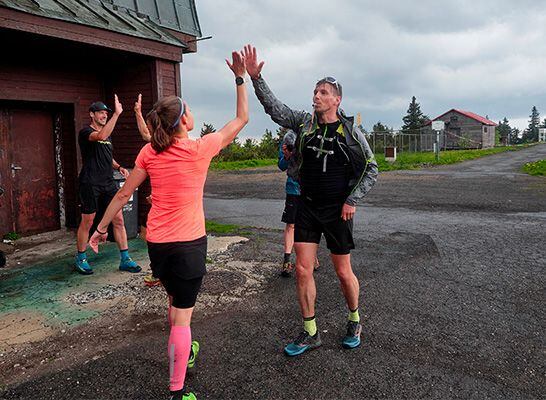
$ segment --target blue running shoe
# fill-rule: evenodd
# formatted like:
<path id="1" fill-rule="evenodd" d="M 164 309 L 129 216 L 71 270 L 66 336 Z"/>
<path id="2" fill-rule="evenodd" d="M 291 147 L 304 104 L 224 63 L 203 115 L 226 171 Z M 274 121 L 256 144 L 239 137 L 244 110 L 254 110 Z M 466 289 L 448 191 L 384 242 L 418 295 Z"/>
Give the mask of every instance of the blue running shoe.
<path id="1" fill-rule="evenodd" d="M 188 361 L 187 368 L 190 369 L 194 367 L 195 365 L 196 359 L 199 352 L 200 346 L 198 342 L 199 341 L 192 341 L 191 345 L 190 356 Z"/>
<path id="2" fill-rule="evenodd" d="M 343 348 L 347 349 L 351 349 L 355 348 L 359 346 L 361 342 L 360 337 L 362 329 L 362 325 L 360 323 L 352 321 L 348 321 L 347 326 L 347 332 L 345 336 L 342 341 Z"/>
<path id="3" fill-rule="evenodd" d="M 141 267 L 139 266 L 129 257 L 124 259 L 120 262 L 119 269 L 121 271 L 129 272 L 133 273 L 137 273 L 141 271 Z"/>
<path id="4" fill-rule="evenodd" d="M 75 266 L 76 269 L 80 274 L 87 275 L 93 274 L 93 271 L 89 264 L 86 257 L 81 259 L 77 256 L 76 255 Z"/>
<path id="5" fill-rule="evenodd" d="M 303 331 L 296 339 L 294 342 L 288 344 L 284 349 L 286 355 L 291 357 L 300 355 L 307 351 L 318 347 L 322 344 L 319 332 L 318 332 L 313 336 L 309 335 L 309 332 Z"/>

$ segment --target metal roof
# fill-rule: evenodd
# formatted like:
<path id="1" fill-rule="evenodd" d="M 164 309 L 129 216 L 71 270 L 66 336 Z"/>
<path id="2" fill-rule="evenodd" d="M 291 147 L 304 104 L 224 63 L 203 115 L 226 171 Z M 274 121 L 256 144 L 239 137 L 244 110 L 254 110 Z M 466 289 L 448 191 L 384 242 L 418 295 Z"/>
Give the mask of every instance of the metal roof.
<path id="1" fill-rule="evenodd" d="M 432 121 L 428 121 L 425 125 L 426 126 L 431 124 L 432 122 L 440 119 L 447 114 L 451 112 L 455 112 L 464 115 L 481 123 L 488 126 L 497 126 L 497 123 L 488 119 L 484 117 L 469 111 L 465 111 L 454 108 L 450 110 L 433 119 Z"/>
<path id="2" fill-rule="evenodd" d="M 166 17 L 161 18 L 164 12 L 158 11 L 168 9 L 163 6 L 169 1 L 145 0 L 0 0 L 0 7 L 4 7 L 43 17 L 61 20 L 74 23 L 111 31 L 180 47 L 187 48 L 187 44 L 165 30 L 160 26 L 179 31 L 183 31 L 174 27 L 174 21 Z M 187 30 L 200 32 L 193 0 L 182 1 L 174 0 L 173 5 L 178 15 L 185 15 L 189 12 L 183 11 L 182 3 L 187 4 L 191 12 L 190 16 L 194 21 Z M 162 2 L 162 7 L 157 7 L 158 13 L 150 16 L 146 15 L 147 8 L 135 6 Z M 177 23 L 179 27 L 183 25 L 180 21 L 189 17 L 177 17 Z M 126 8 L 124 3 L 133 3 L 133 8 Z"/>
<path id="3" fill-rule="evenodd" d="M 118 6 L 146 15 L 159 26 L 198 37 L 202 36 L 194 0 L 102 0 L 110 2 Z"/>

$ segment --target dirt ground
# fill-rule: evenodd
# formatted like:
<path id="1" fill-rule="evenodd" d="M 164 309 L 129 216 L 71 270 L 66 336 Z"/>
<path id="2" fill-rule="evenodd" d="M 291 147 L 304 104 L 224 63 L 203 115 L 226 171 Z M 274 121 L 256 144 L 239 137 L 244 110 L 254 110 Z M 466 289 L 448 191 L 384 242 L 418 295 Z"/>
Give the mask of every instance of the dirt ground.
<path id="1" fill-rule="evenodd" d="M 546 157 L 546 145 L 507 157 L 498 155 L 462 164 L 421 170 L 384 173 L 364 203 L 365 224 L 356 232 L 358 249 L 352 261 L 364 295 L 365 342 L 359 352 L 347 354 L 334 341 L 341 333 L 338 318 L 346 310 L 325 247 L 320 248 L 321 269 L 315 275 L 320 292 L 318 303 L 324 348 L 296 360 L 287 360 L 279 349 L 300 325 L 293 281 L 278 277 L 278 260 L 283 248 L 280 229 L 246 228 L 233 237 L 217 237 L 210 240 L 208 273 L 191 326 L 204 345 L 202 371 L 188 379 L 200 398 L 223 399 L 291 398 L 440 398 L 483 399 L 542 398 L 546 387 L 542 309 L 544 288 L 544 219 L 546 215 L 546 179 L 519 173 L 522 162 Z M 97 261 L 97 273 L 89 280 L 70 271 L 74 233 L 60 233 L 22 240 L 10 251 L 8 268 L 0 271 L 0 312 L 11 289 L 5 285 L 12 272 L 27 265 L 39 271 L 45 255 L 56 262 L 55 286 L 41 275 L 28 273 L 24 278 L 61 294 L 45 298 L 53 307 L 74 309 L 78 317 L 67 316 L 64 323 L 43 315 L 37 304 L 14 311 L 0 325 L 0 399 L 20 399 L 39 393 L 42 398 L 162 398 L 167 366 L 163 352 L 166 333 L 165 295 L 160 287 L 148 288 L 142 284 L 143 274 L 119 274 L 111 261 L 115 248 Z M 282 207 L 285 175 L 272 167 L 236 172 L 210 172 L 205 190 L 220 222 L 243 223 L 254 208 L 253 226 L 271 226 L 280 216 L 268 206 Z M 145 252 L 134 244 L 137 260 L 147 267 Z M 62 284 L 72 288 L 61 291 Z"/>
<path id="2" fill-rule="evenodd" d="M 115 268 L 86 277 L 80 276 L 70 268 L 63 268 L 61 264 L 72 264 L 75 232 L 63 230 L 23 238 L 6 248 L 8 263 L 0 278 L 1 287 L 0 298 L 7 303 L 11 298 L 4 299 L 9 280 L 8 272 L 18 275 L 28 273 L 25 268 L 40 269 L 44 261 L 59 260 L 63 276 L 55 277 L 72 286 L 60 299 L 49 298 L 48 302 L 57 302 L 46 312 L 41 310 L 32 311 L 33 303 L 23 300 L 18 308 L 9 312 L 0 312 L 0 387 L 72 365 L 100 358 L 102 353 L 122 343 L 125 336 L 147 330 L 150 325 L 165 322 L 160 316 L 166 315 L 167 296 L 161 286 L 148 288 L 143 282 L 144 275 L 149 272 L 147 255 L 133 257 L 145 270 L 138 274 L 121 273 Z M 239 236 L 208 236 L 208 274 L 197 306 L 207 309 L 239 300 L 242 292 L 251 293 L 260 286 L 260 276 L 256 272 L 255 263 L 235 260 L 230 257 L 228 250 L 244 243 L 249 239 Z M 90 312 L 92 316 L 83 318 L 74 323 L 56 321 L 50 314 L 55 310 L 70 305 L 79 307 L 78 313 Z M 42 284 L 42 277 L 36 278 L 31 274 L 27 274 L 24 285 L 31 285 L 36 292 Z M 86 341 L 83 349 L 78 344 L 82 340 Z M 113 249 L 115 244 L 108 244 Z"/>

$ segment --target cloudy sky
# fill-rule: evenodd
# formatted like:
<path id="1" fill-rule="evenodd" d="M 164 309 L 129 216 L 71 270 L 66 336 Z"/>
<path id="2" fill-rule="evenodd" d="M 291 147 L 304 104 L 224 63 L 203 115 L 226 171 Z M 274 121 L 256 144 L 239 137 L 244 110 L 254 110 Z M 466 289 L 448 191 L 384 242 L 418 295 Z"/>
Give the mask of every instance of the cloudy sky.
<path id="1" fill-rule="evenodd" d="M 531 108 L 534 104 L 541 114 L 541 121 L 546 117 L 546 9 L 541 1 L 484 0 L 348 1 L 299 0 L 295 1 L 255 0 L 195 0 L 203 36 L 214 36 L 209 40 L 199 42 L 198 53 L 186 55 L 182 67 L 183 95 L 191 106 L 196 119 L 196 135 L 204 122 L 211 123 L 218 129 L 235 115 L 235 87 L 233 77 L 224 60 L 232 51 L 250 43 L 257 47 L 259 58 L 265 61 L 263 76 L 280 100 L 292 108 L 310 110 L 314 85 L 318 79 L 328 75 L 336 77 L 344 86 L 342 106 L 348 115 L 361 113 L 363 126 L 369 130 L 378 121 L 395 128 L 400 127 L 412 96 L 416 96 L 423 112 L 433 118 L 452 108 L 471 111 L 497 121 L 507 116 L 512 125 L 522 129 L 527 126 Z M 250 123 L 239 136 L 260 138 L 266 128 L 274 131 L 278 128 L 264 113 L 253 92 L 252 85 L 248 84 L 250 104 Z"/>

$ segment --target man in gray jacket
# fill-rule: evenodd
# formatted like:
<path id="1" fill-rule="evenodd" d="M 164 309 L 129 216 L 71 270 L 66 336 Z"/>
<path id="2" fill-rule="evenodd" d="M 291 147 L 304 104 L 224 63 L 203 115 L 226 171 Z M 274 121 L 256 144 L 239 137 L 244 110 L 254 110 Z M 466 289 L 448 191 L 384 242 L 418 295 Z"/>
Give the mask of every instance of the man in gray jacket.
<path id="1" fill-rule="evenodd" d="M 313 96 L 313 113 L 292 110 L 277 99 L 264 81 L 261 72 L 264 62 L 258 62 L 255 48 L 249 45 L 244 50 L 248 75 L 252 78 L 256 95 L 268 114 L 278 124 L 297 133 L 296 149 L 297 177 L 301 187 L 301 202 L 298 207 L 295 224 L 295 236 L 297 293 L 305 330 L 283 349 L 288 356 L 297 356 L 322 344 L 315 320 L 316 285 L 313 276 L 313 267 L 322 233 L 325 238 L 349 311 L 346 334 L 342 340 L 342 347 L 349 349 L 360 346 L 361 323 L 358 310 L 359 298 L 359 282 L 352 270 L 349 251 L 355 247 L 352 234 L 354 213 L 359 202 L 377 180 L 378 169 L 374 156 L 363 134 L 354 123 L 354 118 L 345 116 L 339 108 L 342 97 L 342 86 L 335 78 L 327 77 L 317 81 Z"/>

